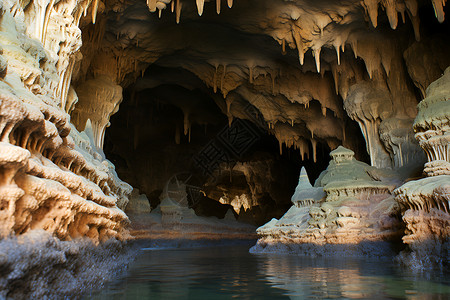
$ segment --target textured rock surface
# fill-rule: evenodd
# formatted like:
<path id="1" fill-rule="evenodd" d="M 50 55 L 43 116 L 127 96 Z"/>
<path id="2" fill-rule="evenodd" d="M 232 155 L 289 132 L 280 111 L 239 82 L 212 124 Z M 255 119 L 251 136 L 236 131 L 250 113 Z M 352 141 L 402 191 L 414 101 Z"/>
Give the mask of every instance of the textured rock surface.
<path id="1" fill-rule="evenodd" d="M 227 155 L 218 154 L 212 162 L 220 170 L 205 170 L 211 178 L 226 168 L 231 182 L 234 174 L 247 185 L 233 189 L 210 178 L 203 180 L 210 196 L 236 207 L 242 219 L 260 216 L 260 220 L 282 212 L 292 193 L 287 198 L 289 170 L 283 177 L 275 171 L 282 157 L 293 155 L 299 166 L 321 164 L 330 150 L 333 159 L 314 187 L 300 185 L 292 200 L 296 203 L 282 222 L 268 226 L 277 237 L 293 235 L 299 241 L 330 243 L 384 240 L 396 237 L 400 226 L 397 221 L 398 205 L 427 213 L 445 223 L 448 212 L 449 140 L 448 69 L 440 80 L 435 81 L 448 66 L 448 25 L 445 20 L 445 0 L 356 1 L 305 1 L 243 0 L 225 1 L 150 0 L 146 1 L 105 1 L 97 0 L 27 1 L 3 0 L 0 11 L 0 236 L 25 233 L 32 229 L 44 229 L 64 240 L 86 235 L 95 241 L 126 237 L 125 224 L 129 221 L 124 212 L 132 188 L 118 178 L 112 163 L 107 160 L 103 150 L 107 129 L 123 101 L 128 107 L 106 152 L 125 176 L 151 199 L 167 179 L 165 175 L 193 168 L 188 162 L 216 133 L 235 161 L 217 161 Z M 247 128 L 255 136 L 261 131 L 270 136 L 249 154 L 230 144 L 232 133 L 220 130 L 223 124 L 232 129 L 235 119 L 255 124 L 259 131 Z M 425 158 L 419 144 L 428 157 L 423 188 L 417 189 L 412 181 L 396 191 L 396 203 L 390 192 L 404 180 L 416 176 L 412 170 L 423 165 Z M 271 159 L 255 159 L 257 151 L 275 141 L 276 148 Z M 405 212 L 404 221 L 413 229 L 420 215 Z M 183 215 L 172 205 L 167 205 L 176 220 Z M 367 152 L 371 165 L 356 161 Z M 325 201 L 316 193 L 321 187 L 326 194 Z M 192 141 L 196 147 L 175 148 Z M 446 232 L 435 233 L 433 228 L 432 235 L 445 238 Z M 207 127 L 212 125 L 215 133 L 208 135 Z M 277 227 L 292 228 L 283 234 Z M 172 150 L 164 148 L 170 138 Z M 162 107 L 170 107 L 166 116 Z"/>
<path id="2" fill-rule="evenodd" d="M 53 236 L 48 232 L 41 230 L 32 230 L 18 237 L 5 238 L 0 241 L 0 267 L 2 271 L 0 285 L 0 297 L 4 299 L 24 299 L 28 298 L 43 299 L 77 298 L 90 289 L 96 289 L 105 282 L 123 274 L 129 264 L 137 254 L 139 249 L 136 244 L 124 243 L 112 239 L 97 246 L 87 238 L 74 241 L 61 241 Z"/>
<path id="3" fill-rule="evenodd" d="M 352 245 L 374 242 L 396 241 L 402 234 L 402 225 L 398 217 L 399 207 L 390 193 L 395 185 L 392 174 L 367 165 L 354 159 L 353 152 L 340 146 L 329 154 L 332 158 L 326 171 L 321 174 L 316 182 L 316 189 L 322 189 L 327 193 L 311 202 L 304 201 L 309 205 L 300 207 L 294 206 L 279 220 L 274 219 L 256 230 L 260 239 L 252 251 L 257 252 L 277 252 L 279 247 L 293 245 L 296 250 L 295 245 L 308 244 L 324 245 L 329 244 L 343 244 Z M 300 175 L 299 185 L 303 185 L 302 189 L 311 190 L 309 180 L 301 180 L 304 175 L 303 171 Z M 311 198 L 308 194 L 304 194 L 305 201 Z M 296 191 L 297 201 L 302 201 Z"/>
<path id="4" fill-rule="evenodd" d="M 415 135 L 424 151 L 427 153 L 428 161 L 425 165 L 424 172 L 430 177 L 408 182 L 395 190 L 396 199 L 402 207 L 404 221 L 407 229 L 403 240 L 409 247 L 412 253 L 405 253 L 400 257 L 405 264 L 414 263 L 425 268 L 436 266 L 445 267 L 448 262 L 448 254 L 450 250 L 450 152 L 450 68 L 447 68 L 442 77 L 430 84 L 426 91 L 426 98 L 418 104 L 419 112 L 414 123 Z"/>
<path id="5" fill-rule="evenodd" d="M 159 206 L 149 214 L 130 215 L 132 222 L 131 234 L 137 238 L 168 239 L 250 239 L 256 238 L 255 227 L 244 223 L 238 222 L 230 209 L 223 218 L 197 216 L 194 210 L 180 204 L 175 200 L 168 198 L 164 198 Z"/>
<path id="6" fill-rule="evenodd" d="M 131 187 L 118 178 L 113 166 L 98 151 L 88 134 L 78 132 L 70 123 L 70 117 L 67 113 L 77 98 L 69 87 L 75 61 L 80 58 L 81 32 L 78 26 L 83 11 L 88 9 L 90 2 L 86 1 L 21 3 L 13 1 L 3 1 L 1 9 L 0 34 L 2 49 L 2 78 L 0 82 L 0 218 L 0 237 L 12 234 L 22 234 L 33 229 L 44 229 L 64 240 L 85 236 L 97 241 L 113 237 L 124 238 L 128 235 L 125 229 L 128 219 L 122 210 L 126 205 Z"/>

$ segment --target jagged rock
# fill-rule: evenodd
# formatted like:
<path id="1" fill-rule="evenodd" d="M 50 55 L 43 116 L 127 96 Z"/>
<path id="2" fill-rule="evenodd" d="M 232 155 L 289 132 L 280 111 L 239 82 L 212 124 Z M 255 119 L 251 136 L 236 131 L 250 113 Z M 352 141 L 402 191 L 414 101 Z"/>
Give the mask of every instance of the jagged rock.
<path id="1" fill-rule="evenodd" d="M 316 202 L 320 201 L 325 195 L 322 187 L 315 188 L 311 185 L 305 168 L 302 167 L 299 178 L 299 182 L 295 190 L 295 192 L 291 199 L 291 201 L 295 206 L 300 207 L 313 205 Z"/>
<path id="2" fill-rule="evenodd" d="M 449 154 L 450 136 L 450 68 L 447 68 L 443 76 L 430 84 L 426 91 L 427 97 L 418 104 L 419 112 L 414 123 L 415 136 L 426 153 L 428 158 L 424 171 L 429 177 L 408 182 L 395 190 L 396 199 L 402 207 L 403 213 L 403 220 L 406 224 L 407 230 L 403 240 L 416 255 L 419 261 L 429 260 L 428 255 L 435 261 L 441 261 L 441 257 L 448 255 L 436 249 L 448 249 L 450 233 L 449 221 L 450 217 L 450 158 Z M 423 249 L 433 249 L 427 251 Z"/>
<path id="3" fill-rule="evenodd" d="M 313 187 L 300 176 L 299 186 L 291 200 L 300 207 L 292 207 L 284 217 L 260 230 L 265 235 L 297 235 L 298 240 L 338 243 L 348 238 L 353 241 L 393 238 L 397 233 L 397 203 L 392 200 L 391 191 L 411 175 L 409 164 L 421 164 L 422 156 L 411 130 L 412 119 L 416 138 L 428 157 L 424 172 L 430 177 L 418 182 L 420 190 L 411 181 L 396 191 L 397 200 L 404 208 L 447 216 L 448 209 L 449 141 L 449 69 L 424 92 L 425 87 L 449 65 L 445 50 L 449 34 L 442 32 L 442 38 L 429 32 L 435 25 L 419 27 L 419 10 L 431 4 L 438 22 L 443 23 L 445 1 L 305 1 L 278 1 L 266 0 L 226 1 L 232 13 L 213 18 L 204 12 L 210 1 L 151 0 L 147 1 L 27 1 L 3 0 L 0 9 L 0 201 L 1 236 L 24 233 L 32 229 L 45 229 L 61 239 L 71 239 L 86 235 L 95 241 L 127 237 L 125 209 L 132 187 L 118 178 L 113 164 L 103 152 L 105 132 L 126 94 L 129 109 L 119 125 L 125 136 L 108 144 L 112 159 L 141 188 L 165 178 L 157 171 L 143 181 L 133 164 L 146 171 L 157 165 L 170 174 L 195 153 L 186 150 L 178 160 L 163 148 L 158 149 L 173 165 L 159 159 L 130 158 L 138 149 L 150 153 L 149 141 L 164 140 L 167 136 L 178 145 L 182 144 L 182 131 L 189 143 L 200 125 L 220 125 L 222 115 L 231 127 L 234 120 L 245 120 L 257 125 L 257 130 L 246 127 L 254 138 L 260 130 L 278 140 L 280 156 L 299 149 L 302 163 L 307 160 L 320 164 L 321 151 L 331 151 L 332 161 Z M 275 174 L 272 161 L 261 160 L 236 166 L 249 187 L 222 200 L 241 211 L 239 218 L 254 221 L 264 214 L 270 217 L 283 210 L 283 187 L 263 186 L 284 178 Z M 174 197 L 165 196 L 159 208 L 161 223 L 176 224 L 195 217 L 187 208 L 188 198 L 185 191 Z M 165 122 L 159 113 L 142 109 L 147 100 L 172 106 L 176 115 L 157 138 L 153 138 L 151 124 Z M 244 161 L 249 159 L 222 136 L 222 145 L 232 153 L 216 153 L 211 162 L 220 166 L 224 157 Z M 364 150 L 370 155 L 370 166 L 353 158 L 364 157 Z M 421 94 L 414 91 L 414 84 L 426 98 L 415 108 Z M 221 1 L 216 0 L 215 11 L 221 13 Z M 164 188 L 156 184 L 148 193 Z M 163 17 L 170 9 L 175 18 Z M 360 138 L 365 140 L 366 147 L 359 148 Z M 157 10 L 160 20 L 150 15 Z M 387 18 L 377 18 L 383 10 Z M 207 99 L 216 111 L 205 105 Z M 392 171 L 376 169 L 384 166 Z M 404 24 L 398 22 L 399 12 Z M 430 37 L 420 37 L 421 31 Z M 237 141 L 251 140 L 248 136 Z M 352 151 L 337 146 L 342 144 Z"/>
<path id="4" fill-rule="evenodd" d="M 151 210 L 149 201 L 145 194 L 140 194 L 138 189 L 133 189 L 132 193 L 131 193 L 129 201 L 126 207 L 125 211 L 128 215 L 130 213 L 137 214 L 141 214 L 150 213 Z"/>
<path id="5" fill-rule="evenodd" d="M 325 198 L 321 197 L 310 206 L 300 207 L 294 206 L 279 220 L 273 219 L 268 223 L 257 229 L 259 239 L 256 248 L 252 251 L 270 251 L 272 244 L 276 250 L 277 244 L 302 244 L 306 243 L 321 244 L 327 243 L 348 244 L 356 244 L 368 241 L 384 241 L 397 239 L 401 233 L 402 227 L 395 216 L 399 211 L 399 207 L 390 193 L 392 189 L 388 183 L 377 181 L 368 175 L 375 168 L 354 159 L 354 152 L 341 146 L 329 154 L 332 158 L 328 167 L 316 181 L 316 186 L 322 186 L 326 194 Z M 303 182 L 303 186 L 308 186 L 308 182 Z M 304 180 L 300 175 L 300 183 Z M 303 176 L 307 173 L 302 171 Z"/>

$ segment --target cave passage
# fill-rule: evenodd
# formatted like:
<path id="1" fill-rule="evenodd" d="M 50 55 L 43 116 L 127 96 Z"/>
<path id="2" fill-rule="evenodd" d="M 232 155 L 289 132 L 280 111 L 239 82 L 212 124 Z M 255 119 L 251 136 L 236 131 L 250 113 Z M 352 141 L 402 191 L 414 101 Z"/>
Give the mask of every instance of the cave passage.
<path id="1" fill-rule="evenodd" d="M 301 167 L 305 166 L 312 184 L 328 164 L 330 151 L 342 144 L 355 152 L 355 158 L 378 167 L 399 168 L 414 160 L 421 162 L 413 153 L 403 153 L 392 137 L 395 126 L 407 129 L 410 117 L 423 92 L 417 84 L 415 74 L 406 75 L 404 63 L 396 64 L 392 52 L 405 48 L 417 34 L 409 21 L 399 24 L 395 32 L 403 38 L 394 42 L 391 38 L 390 19 L 383 15 L 379 16 L 377 27 L 369 30 L 371 35 L 382 31 L 393 48 L 391 53 L 381 53 L 381 57 L 392 56 L 391 67 L 380 61 L 383 68 L 377 69 L 371 49 L 378 46 L 358 36 L 360 46 L 351 43 L 342 46 L 342 52 L 324 46 L 319 52 L 307 51 L 299 58 L 299 53 L 287 38 L 274 42 L 272 38 L 260 33 L 250 33 L 246 25 L 255 21 L 244 19 L 244 13 L 252 10 L 247 2 L 234 3 L 234 9 L 222 11 L 220 15 L 210 9 L 204 11 L 201 17 L 196 16 L 197 8 L 190 3 L 183 4 L 183 17 L 180 22 L 175 15 L 150 14 L 138 9 L 144 5 L 138 3 L 124 9 L 121 18 L 103 20 L 104 39 L 112 47 L 125 49 L 114 64 L 127 64 L 119 77 L 123 88 L 123 100 L 118 104 L 106 130 L 103 148 L 107 158 L 112 161 L 119 176 L 147 197 L 153 210 L 160 204 L 164 186 L 174 176 L 181 173 L 192 175 L 190 184 L 198 187 L 202 194 L 188 200 L 198 215 L 223 217 L 230 207 L 238 218 L 259 226 L 274 218 L 280 218 L 291 205 L 290 198 L 294 192 Z M 426 5 L 420 11 L 424 40 L 437 41 L 447 34 L 447 21 L 442 25 L 425 11 L 431 8 Z M 100 51 L 90 68 L 107 71 L 109 51 Z M 72 114 L 75 120 L 86 114 L 81 102 Z M 365 107 L 358 101 L 368 98 L 379 106 Z M 99 27 L 89 25 L 83 34 L 95 35 Z M 408 52 L 417 51 L 408 49 L 404 55 L 408 70 L 413 70 Z M 267 8 L 259 7 L 254 14 L 261 18 Z M 406 120 L 400 125 L 379 125 L 396 123 L 399 118 Z M 391 97 L 402 97 L 403 101 L 391 101 Z"/>
<path id="2" fill-rule="evenodd" d="M 223 219 L 228 209 L 232 208 L 239 220 L 260 226 L 273 218 L 280 218 L 292 204 L 290 199 L 298 182 L 299 173 L 302 166 L 306 167 L 312 183 L 328 165 L 330 148 L 322 141 L 307 144 L 305 149 L 279 142 L 274 135 L 274 130 L 269 129 L 260 111 L 249 103 L 244 108 L 244 115 L 242 119 L 227 116 L 227 105 L 221 96 L 217 95 L 192 73 L 183 69 L 163 67 L 155 63 L 147 69 L 134 85 L 124 90 L 124 99 L 120 106 L 120 110 L 110 118 L 111 125 L 106 131 L 104 149 L 106 156 L 113 162 L 120 177 L 147 196 L 153 210 L 161 203 L 161 194 L 167 181 L 176 174 L 191 174 L 190 183 L 204 191 L 195 200 L 191 199 L 189 205 L 199 216 L 215 216 Z M 355 122 L 347 118 L 349 127 L 360 142 L 359 148 L 364 150 L 364 142 Z M 320 110 L 320 102 L 312 101 L 309 108 Z M 368 155 L 361 150 L 360 156 L 367 161 Z"/>
<path id="3" fill-rule="evenodd" d="M 110 298 L 115 295 L 140 298 L 281 298 L 449 298 L 450 198 L 450 7 L 447 0 L 174 0 L 4 0 L 0 2 L 0 299 Z M 117 278 L 122 278 L 95 294 L 96 289 Z"/>

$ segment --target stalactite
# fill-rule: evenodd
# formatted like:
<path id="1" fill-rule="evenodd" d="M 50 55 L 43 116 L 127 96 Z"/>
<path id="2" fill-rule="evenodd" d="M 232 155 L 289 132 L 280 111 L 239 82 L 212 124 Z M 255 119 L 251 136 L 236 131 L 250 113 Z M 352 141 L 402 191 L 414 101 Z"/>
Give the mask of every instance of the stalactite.
<path id="1" fill-rule="evenodd" d="M 155 12 L 156 10 L 157 0 L 148 0 L 147 2 L 150 12 Z"/>
<path id="2" fill-rule="evenodd" d="M 314 49 L 314 54 L 316 66 L 317 72 L 320 73 L 320 55 L 321 49 L 320 47 L 316 49 Z"/>
<path id="3" fill-rule="evenodd" d="M 177 0 L 176 7 L 176 23 L 179 24 L 180 20 L 182 5 L 183 4 L 179 1 L 181 0 Z"/>
<path id="4" fill-rule="evenodd" d="M 196 3 L 199 17 L 200 16 L 202 16 L 204 8 L 204 4 L 205 0 L 196 0 Z"/>
<path id="5" fill-rule="evenodd" d="M 311 139 L 311 141 L 313 152 L 313 161 L 316 162 L 317 162 L 317 141 L 315 139 Z"/>
<path id="6" fill-rule="evenodd" d="M 337 60 L 339 66 L 340 64 L 340 46 L 336 46 L 338 47 L 335 46 L 336 54 L 337 54 Z"/>
<path id="7" fill-rule="evenodd" d="M 213 89 L 214 93 L 217 93 L 217 77 L 218 69 L 219 65 L 217 64 L 216 63 L 215 68 L 213 79 Z"/>
<path id="8" fill-rule="evenodd" d="M 224 84 L 225 80 L 226 72 L 227 65 L 225 63 L 223 66 L 223 71 L 221 79 L 221 90 L 223 94 L 224 90 L 223 92 L 224 89 Z"/>
<path id="9" fill-rule="evenodd" d="M 219 14 L 220 14 L 221 10 L 221 0 L 216 0 L 216 13 Z"/>
<path id="10" fill-rule="evenodd" d="M 99 0 L 94 0 L 94 4 L 92 12 L 92 23 L 95 24 L 96 22 L 97 13 Z"/>
<path id="11" fill-rule="evenodd" d="M 275 83 L 276 77 L 275 70 L 270 70 L 270 74 L 272 83 L 272 95 L 275 95 Z"/>
<path id="12" fill-rule="evenodd" d="M 189 112 L 185 111 L 183 111 L 184 115 L 184 119 L 183 123 L 184 127 L 184 134 L 185 136 L 188 135 L 190 127 L 189 114 Z"/>
<path id="13" fill-rule="evenodd" d="M 378 8 L 379 0 L 363 0 L 363 5 L 366 10 L 367 13 L 373 26 L 376 28 L 377 26 Z"/>
<path id="14" fill-rule="evenodd" d="M 303 43 L 302 38 L 300 34 L 300 29 L 295 26 L 293 28 L 292 26 L 293 33 L 293 37 L 295 41 L 298 52 L 299 60 L 301 65 L 303 65 L 304 61 L 304 56 Z"/>
<path id="15" fill-rule="evenodd" d="M 233 0 L 227 0 L 228 6 L 230 8 L 232 8 L 233 4 Z"/>
<path id="16" fill-rule="evenodd" d="M 432 0 L 432 2 L 436 17 L 440 23 L 444 22 L 445 18 L 444 7 L 446 3 L 447 0 Z"/>

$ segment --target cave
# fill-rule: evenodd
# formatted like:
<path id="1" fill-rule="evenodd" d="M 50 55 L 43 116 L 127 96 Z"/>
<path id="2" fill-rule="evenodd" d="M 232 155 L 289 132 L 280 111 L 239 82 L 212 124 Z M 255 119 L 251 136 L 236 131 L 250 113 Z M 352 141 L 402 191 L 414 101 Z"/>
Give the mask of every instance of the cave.
<path id="1" fill-rule="evenodd" d="M 238 216 L 241 209 L 253 211 L 253 220 L 246 220 L 259 226 L 268 222 L 273 217 L 280 218 L 292 204 L 290 199 L 297 185 L 297 178 L 302 165 L 306 167 L 313 182 L 327 166 L 330 148 L 325 141 L 319 141 L 314 146 L 308 141 L 301 150 L 295 145 L 279 142 L 259 111 L 250 103 L 245 103 L 244 116 L 235 119 L 227 111 L 227 104 L 222 97 L 217 95 L 192 73 L 180 68 L 160 67 L 155 61 L 134 84 L 123 92 L 124 98 L 117 113 L 111 117 L 109 126 L 105 133 L 104 151 L 107 158 L 113 163 L 120 178 L 133 186 L 148 198 L 151 208 L 156 208 L 161 202 L 160 196 L 167 181 L 176 174 L 190 174 L 190 184 L 198 187 L 206 193 L 201 198 L 190 204 L 199 215 L 212 216 L 223 218 L 229 206 L 222 207 L 218 203 L 229 205 L 233 204 L 233 209 Z M 356 122 L 346 118 L 348 133 L 357 138 L 354 148 L 360 150 L 359 155 L 368 162 L 368 156 L 365 150 L 364 140 Z M 316 100 L 312 100 L 308 109 L 320 111 L 320 103 Z M 295 109 L 305 109 L 299 105 Z"/>
<path id="2" fill-rule="evenodd" d="M 394 296 L 449 297 L 446 289 L 398 288 L 397 294 L 388 288 L 373 289 L 361 284 L 351 287 L 349 282 L 363 282 L 370 275 L 361 269 L 373 269 L 376 274 L 390 274 L 414 285 L 422 278 L 432 286 L 431 276 L 442 286 L 448 285 L 450 218 L 450 29 L 447 0 L 365 0 L 361 1 L 301 0 L 163 0 L 129 1 L 117 0 L 29 1 L 3 0 L 0 9 L 0 272 L 0 298 L 106 297 L 117 288 L 130 297 L 178 298 L 216 296 L 253 298 L 304 297 L 389 298 Z M 322 268 L 330 271 L 321 288 L 305 292 L 301 286 L 315 281 Z M 209 285 L 216 285 L 223 280 L 204 264 L 223 272 L 225 289 L 210 291 Z M 363 263 L 332 261 L 340 257 L 366 259 Z M 407 274 L 412 270 L 434 275 L 411 279 Z M 149 276 L 143 279 L 148 285 L 127 286 L 126 281 L 141 283 L 140 271 Z M 202 286 L 197 292 L 191 285 L 191 277 Z M 166 274 L 188 273 L 182 280 Z M 166 284 L 179 284 L 183 288 L 167 289 Z M 346 268 L 350 270 L 346 279 L 339 279 Z M 265 282 L 252 278 L 263 273 Z M 121 276 L 129 276 L 125 281 L 113 283 Z M 339 292 L 325 286 L 337 284 Z M 376 284 L 385 285 L 385 279 L 377 279 Z M 65 288 L 58 278 L 68 279 Z M 305 270 L 296 274 L 295 265 Z M 227 263 L 233 270 L 228 277 Z M 233 281 L 234 272 L 242 277 Z M 321 262 L 314 257 L 332 259 Z"/>

